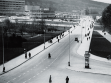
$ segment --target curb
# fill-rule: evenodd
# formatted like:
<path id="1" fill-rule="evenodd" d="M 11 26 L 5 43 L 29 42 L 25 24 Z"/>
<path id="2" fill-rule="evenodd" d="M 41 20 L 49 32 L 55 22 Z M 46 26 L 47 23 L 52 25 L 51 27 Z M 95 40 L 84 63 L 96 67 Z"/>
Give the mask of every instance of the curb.
<path id="1" fill-rule="evenodd" d="M 111 74 L 107 74 L 99 73 L 89 72 L 81 71 L 73 70 L 69 69 L 72 71 L 84 73 L 88 73 L 92 74 L 103 75 L 111 76 Z M 88 70 L 88 69 L 87 68 L 87 70 Z"/>

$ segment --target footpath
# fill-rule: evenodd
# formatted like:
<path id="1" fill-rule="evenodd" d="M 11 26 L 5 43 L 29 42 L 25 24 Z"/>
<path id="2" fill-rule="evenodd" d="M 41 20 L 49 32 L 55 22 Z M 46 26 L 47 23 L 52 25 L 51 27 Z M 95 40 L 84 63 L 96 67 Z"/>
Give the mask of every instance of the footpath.
<path id="1" fill-rule="evenodd" d="M 82 64 L 73 65 L 72 67 L 68 67 L 68 69 L 69 69 L 80 72 L 91 73 L 98 74 L 107 75 L 111 75 L 111 73 L 110 69 L 111 67 L 106 67 L 97 65 L 92 65 L 91 63 L 91 69 L 86 69 L 85 66 L 85 57 L 84 59 L 84 63 Z M 90 41 L 91 43 L 91 38 L 87 40 L 88 37 L 84 37 L 83 41 L 82 42 L 77 51 L 78 54 L 84 57 L 85 51 L 89 51 Z M 110 64 L 111 62 L 111 60 L 107 60 L 107 59 L 96 56 L 90 53 L 90 58 L 88 59 L 93 59 L 99 61 L 105 62 Z M 98 30 L 96 31 L 98 32 L 105 38 L 110 42 L 111 42 L 111 35 L 109 33 L 105 32 L 106 34 L 105 36 L 104 33 L 102 31 Z M 92 37 L 92 33 L 94 28 L 93 28 L 91 29 L 90 30 L 91 34 L 88 36 Z M 89 64 L 90 66 L 90 61 Z"/>
<path id="2" fill-rule="evenodd" d="M 28 51 L 27 52 L 27 59 L 25 58 L 25 54 L 24 53 L 17 57 L 9 61 L 4 64 L 5 70 L 5 72 L 3 72 L 3 65 L 0 65 L 0 75 L 1 75 L 10 71 L 14 69 L 23 64 L 32 58 L 37 55 L 41 52 L 47 49 L 47 48 L 51 46 L 55 43 L 59 41 L 58 40 L 59 39 L 60 40 L 64 37 L 68 35 L 69 34 L 68 30 L 69 31 L 68 29 L 65 33 L 64 31 L 64 36 L 63 37 L 60 35 L 59 35 L 57 40 L 57 38 L 57 37 L 56 37 L 52 39 L 52 43 L 46 42 L 44 43 L 46 44 L 41 44 L 41 45 L 32 49 Z M 73 25 L 69 25 L 69 27 L 71 27 L 70 31 L 73 31 L 75 27 Z M 29 51 L 31 54 L 31 58 L 29 58 Z M 44 48 L 45 45 L 45 49 Z M 63 26 L 63 25 L 62 24 L 62 26 Z"/>

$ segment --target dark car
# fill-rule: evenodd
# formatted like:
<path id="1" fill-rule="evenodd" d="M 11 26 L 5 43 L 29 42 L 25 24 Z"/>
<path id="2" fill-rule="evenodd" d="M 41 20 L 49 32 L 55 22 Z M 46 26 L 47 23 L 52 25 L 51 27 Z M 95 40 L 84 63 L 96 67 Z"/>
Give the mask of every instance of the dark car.
<path id="1" fill-rule="evenodd" d="M 78 38 L 76 36 L 75 41 L 78 41 Z"/>

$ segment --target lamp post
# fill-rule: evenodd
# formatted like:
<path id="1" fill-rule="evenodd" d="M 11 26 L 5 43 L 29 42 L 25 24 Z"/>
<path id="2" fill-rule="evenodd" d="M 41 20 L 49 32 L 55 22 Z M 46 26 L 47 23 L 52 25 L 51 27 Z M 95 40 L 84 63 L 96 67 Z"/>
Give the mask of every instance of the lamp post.
<path id="1" fill-rule="evenodd" d="M 87 21 L 85 19 L 85 38 L 87 36 L 86 31 L 86 26 L 87 28 L 86 24 L 87 26 Z"/>
<path id="2" fill-rule="evenodd" d="M 3 72 L 5 72 L 4 60 L 4 37 L 3 26 L 2 27 L 2 37 L 3 49 Z"/>
<path id="3" fill-rule="evenodd" d="M 68 66 L 70 66 L 70 28 L 69 31 L 69 59 Z"/>
<path id="4" fill-rule="evenodd" d="M 82 26 L 81 28 L 81 44 L 82 42 Z"/>
<path id="5" fill-rule="evenodd" d="M 45 28 L 44 30 L 44 50 L 45 48 Z"/>

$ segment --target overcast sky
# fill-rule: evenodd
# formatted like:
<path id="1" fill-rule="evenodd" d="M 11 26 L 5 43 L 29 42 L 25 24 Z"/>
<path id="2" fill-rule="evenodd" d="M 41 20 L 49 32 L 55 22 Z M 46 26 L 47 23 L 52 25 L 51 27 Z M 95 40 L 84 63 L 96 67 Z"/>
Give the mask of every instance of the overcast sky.
<path id="1" fill-rule="evenodd" d="M 92 0 L 95 1 L 102 2 L 111 4 L 111 0 Z"/>

